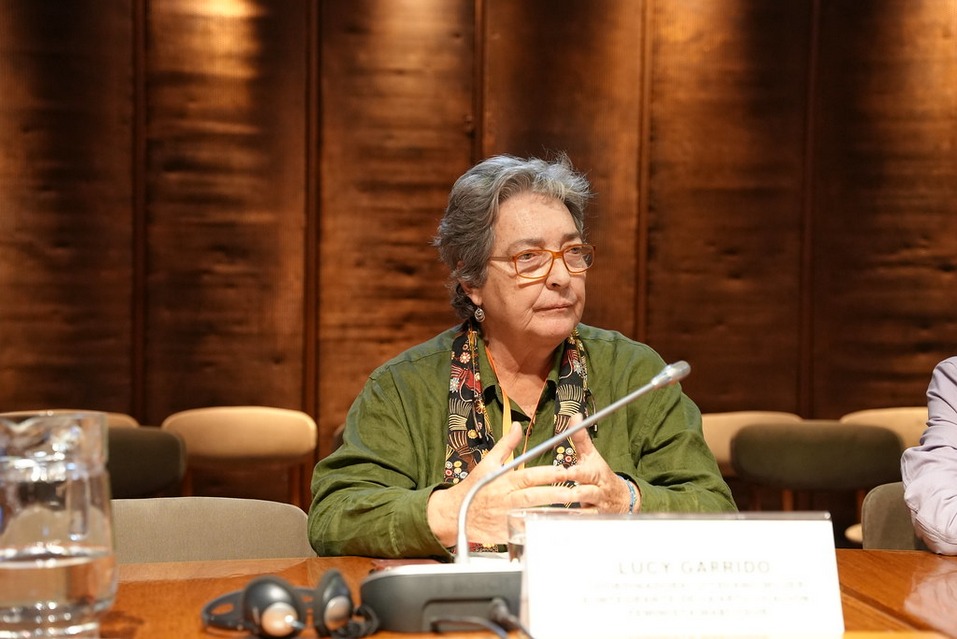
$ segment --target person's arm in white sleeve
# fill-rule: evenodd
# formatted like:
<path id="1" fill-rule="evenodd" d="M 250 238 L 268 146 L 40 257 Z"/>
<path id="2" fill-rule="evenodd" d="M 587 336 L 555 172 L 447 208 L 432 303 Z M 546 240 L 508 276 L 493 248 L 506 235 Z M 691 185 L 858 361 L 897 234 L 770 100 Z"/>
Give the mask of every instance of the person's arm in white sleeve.
<path id="1" fill-rule="evenodd" d="M 927 392 L 929 420 L 919 446 L 907 449 L 902 456 L 902 477 L 905 489 L 905 500 L 911 511 L 915 530 L 931 550 L 941 554 L 957 555 L 957 356 L 941 362 L 935 369 Z"/>

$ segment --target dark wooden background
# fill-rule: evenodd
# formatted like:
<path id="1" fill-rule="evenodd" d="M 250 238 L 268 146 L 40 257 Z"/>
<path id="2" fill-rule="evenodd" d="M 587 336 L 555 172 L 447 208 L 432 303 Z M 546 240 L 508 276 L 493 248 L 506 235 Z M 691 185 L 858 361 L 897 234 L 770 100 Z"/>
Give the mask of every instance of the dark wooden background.
<path id="1" fill-rule="evenodd" d="M 114 0 L 0 0 L 0 410 L 64 405 L 127 412 L 152 425 L 180 409 L 219 404 L 262 404 L 303 409 L 318 418 L 322 453 L 368 373 L 382 360 L 452 324 L 442 268 L 429 244 L 452 181 L 475 161 L 498 152 L 537 156 L 565 149 L 599 193 L 589 223 L 600 257 L 590 276 L 586 322 L 619 330 L 654 346 L 667 360 L 688 359 L 694 371 L 684 386 L 704 411 L 775 409 L 824 418 L 867 407 L 921 404 L 933 365 L 957 351 L 957 0 Z"/>

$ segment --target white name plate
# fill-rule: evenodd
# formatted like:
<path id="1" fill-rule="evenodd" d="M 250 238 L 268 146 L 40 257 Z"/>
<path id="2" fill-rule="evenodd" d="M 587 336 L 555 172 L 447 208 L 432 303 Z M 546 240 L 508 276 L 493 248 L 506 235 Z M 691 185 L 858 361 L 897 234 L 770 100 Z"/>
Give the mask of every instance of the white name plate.
<path id="1" fill-rule="evenodd" d="M 749 636 L 754 637 L 841 637 L 844 628 L 832 524 L 827 513 L 736 513 L 724 515 L 649 515 L 566 518 L 530 517 L 526 523 L 521 616 L 535 639 L 598 637 L 616 638 Z"/>

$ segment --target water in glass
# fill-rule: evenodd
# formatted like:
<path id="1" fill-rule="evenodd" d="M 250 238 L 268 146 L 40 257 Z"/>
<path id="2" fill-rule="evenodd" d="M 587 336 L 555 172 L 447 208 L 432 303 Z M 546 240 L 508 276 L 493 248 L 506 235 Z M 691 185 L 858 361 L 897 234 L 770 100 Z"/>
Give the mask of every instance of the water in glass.
<path id="1" fill-rule="evenodd" d="M 0 624 L 0 639 L 71 637 L 99 637 L 99 617 L 111 606 L 117 589 L 110 520 L 109 483 L 105 468 L 106 450 L 106 417 L 103 413 L 51 411 L 39 413 L 0 414 Z"/>

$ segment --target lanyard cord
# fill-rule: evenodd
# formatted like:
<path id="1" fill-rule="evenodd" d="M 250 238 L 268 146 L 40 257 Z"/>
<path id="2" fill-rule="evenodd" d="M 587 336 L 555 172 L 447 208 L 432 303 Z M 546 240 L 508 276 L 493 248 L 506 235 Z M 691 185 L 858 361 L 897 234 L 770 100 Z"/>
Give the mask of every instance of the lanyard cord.
<path id="1" fill-rule="evenodd" d="M 499 388 L 501 389 L 503 400 L 502 423 L 502 436 L 506 434 L 511 426 L 510 420 L 511 416 L 511 403 L 496 367 L 490 350 L 486 344 L 486 354 L 490 365 L 497 378 Z M 537 415 L 537 402 L 536 409 L 530 417 L 530 421 L 525 433 L 522 454 L 526 453 L 528 446 L 529 438 L 535 423 Z M 513 458 L 513 452 L 510 452 L 508 457 L 505 461 L 505 464 L 511 462 Z M 539 399 L 548 381 L 543 382 L 542 390 L 539 394 Z M 518 467 L 520 468 L 524 467 L 524 463 Z"/>

